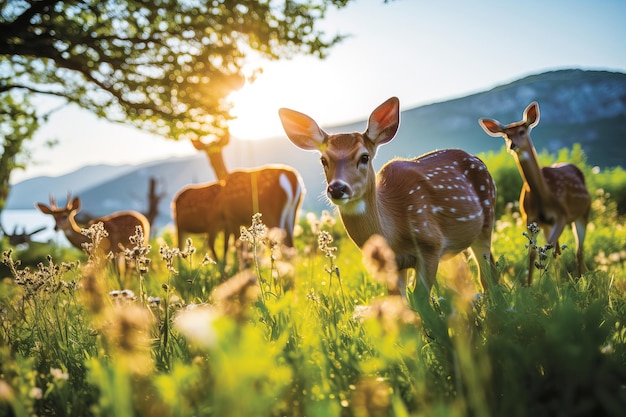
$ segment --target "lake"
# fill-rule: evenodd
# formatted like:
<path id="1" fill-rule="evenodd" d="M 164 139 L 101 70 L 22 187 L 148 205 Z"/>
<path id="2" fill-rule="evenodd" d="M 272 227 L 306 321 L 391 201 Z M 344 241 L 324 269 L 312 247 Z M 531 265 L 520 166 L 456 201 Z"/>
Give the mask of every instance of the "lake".
<path id="1" fill-rule="evenodd" d="M 46 229 L 33 235 L 30 240 L 40 242 L 47 242 L 51 240 L 55 243 L 59 245 L 69 246 L 69 243 L 62 233 L 54 231 L 55 222 L 52 216 L 43 214 L 39 210 L 33 209 L 9 210 L 5 209 L 0 214 L 0 223 L 5 231 L 11 234 L 15 233 L 16 226 L 18 234 L 24 232 L 29 233 L 45 225 Z"/>

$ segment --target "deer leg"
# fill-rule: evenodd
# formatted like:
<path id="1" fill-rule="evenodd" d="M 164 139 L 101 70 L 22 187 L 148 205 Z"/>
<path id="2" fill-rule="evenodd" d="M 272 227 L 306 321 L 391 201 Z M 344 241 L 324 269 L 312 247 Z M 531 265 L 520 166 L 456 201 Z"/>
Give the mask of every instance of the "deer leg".
<path id="1" fill-rule="evenodd" d="M 435 283 L 438 268 L 441 257 L 440 252 L 430 251 L 426 253 L 422 252 L 418 264 L 415 268 L 416 273 L 419 279 L 426 289 L 428 295 L 429 295 Z"/>
<path id="2" fill-rule="evenodd" d="M 398 270 L 397 275 L 397 280 L 395 288 L 389 287 L 388 283 L 388 295 L 400 295 L 403 299 L 407 300 L 407 286 L 408 278 L 410 271 L 408 268 Z"/>
<path id="3" fill-rule="evenodd" d="M 490 239 L 488 240 L 480 240 L 475 242 L 470 246 L 470 250 L 474 258 L 478 265 L 479 278 L 484 291 L 486 292 L 491 284 L 497 284 L 498 278 L 496 275 L 495 262 L 491 250 Z"/>
<path id="4" fill-rule="evenodd" d="M 184 244 L 185 234 L 183 230 L 178 226 L 177 227 L 177 247 L 181 250 Z"/>
<path id="5" fill-rule="evenodd" d="M 576 219 L 572 224 L 572 228 L 574 232 L 575 243 L 576 245 L 577 267 L 577 272 L 579 277 L 588 270 L 584 262 L 583 245 L 586 235 L 586 231 L 587 219 Z"/>
<path id="6" fill-rule="evenodd" d="M 554 251 L 553 256 L 555 259 L 561 252 L 558 240 L 564 229 L 566 224 L 564 219 L 556 222 L 552 227 L 549 234 L 545 233 L 545 229 L 543 234 L 545 234 L 548 242 L 552 247 Z"/>

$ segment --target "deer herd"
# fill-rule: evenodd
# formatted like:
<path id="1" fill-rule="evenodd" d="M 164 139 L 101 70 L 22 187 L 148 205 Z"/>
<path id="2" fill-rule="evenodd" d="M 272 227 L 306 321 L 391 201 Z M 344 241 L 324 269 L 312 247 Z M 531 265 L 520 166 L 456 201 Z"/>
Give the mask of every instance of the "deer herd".
<path id="1" fill-rule="evenodd" d="M 349 238 L 361 249 L 372 236 L 382 236 L 394 253 L 398 274 L 397 286 L 388 288 L 390 293 L 406 294 L 410 270 L 415 270 L 414 279 L 429 293 L 435 282 L 440 261 L 465 251 L 476 261 L 480 283 L 485 291 L 498 282 L 492 249 L 492 234 L 495 219 L 496 185 L 486 166 L 479 158 L 459 149 L 442 149 L 411 159 L 396 158 L 388 162 L 376 174 L 373 164 L 377 149 L 394 138 L 400 126 L 400 106 L 398 98 L 392 97 L 377 107 L 370 115 L 364 132 L 327 133 L 310 117 L 297 111 L 284 108 L 279 110 L 279 117 L 288 139 L 298 148 L 319 153 L 326 182 L 326 197 L 337 209 Z M 295 169 L 284 165 L 270 165 L 252 169 L 229 171 L 224 163 L 223 148 L 229 144 L 229 134 L 216 141 L 193 141 L 194 148 L 205 153 L 216 175 L 217 181 L 185 186 L 173 197 L 172 210 L 179 248 L 183 246 L 189 234 L 203 234 L 210 252 L 217 260 L 216 237 L 222 232 L 224 245 L 222 253 L 225 263 L 231 236 L 236 235 L 241 226 L 249 225 L 254 214 L 259 212 L 266 227 L 283 229 L 284 245 L 294 246 L 294 229 L 305 191 L 301 177 Z M 537 224 L 544 232 L 548 245 L 554 248 L 554 257 L 560 253 L 559 239 L 567 223 L 571 224 L 576 244 L 577 274 L 585 272 L 583 248 L 591 201 L 582 172 L 569 162 L 541 167 L 529 133 L 539 121 L 539 105 L 534 101 L 523 111 L 523 120 L 505 125 L 493 119 L 483 118 L 478 123 L 488 135 L 503 137 L 523 180 L 520 201 L 521 216 L 527 225 Z M 108 234 L 104 249 L 117 253 L 123 250 L 140 226 L 145 236 L 150 236 L 150 226 L 144 215 L 134 211 L 125 211 L 91 221 L 101 222 Z M 69 196 L 65 207 L 58 207 L 51 196 L 49 206 L 37 203 L 39 210 L 54 217 L 57 230 L 62 230 L 70 243 L 80 248 L 87 239 L 73 218 L 80 207 L 80 199 Z M 536 247 L 530 245 L 526 284 L 530 286 L 535 267 Z"/>

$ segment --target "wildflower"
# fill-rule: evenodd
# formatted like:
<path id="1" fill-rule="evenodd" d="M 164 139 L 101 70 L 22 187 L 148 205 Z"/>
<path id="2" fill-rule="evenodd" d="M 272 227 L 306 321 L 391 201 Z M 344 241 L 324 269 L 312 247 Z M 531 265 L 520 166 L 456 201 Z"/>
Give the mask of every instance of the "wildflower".
<path id="1" fill-rule="evenodd" d="M 168 245 L 164 243 L 159 247 L 159 252 L 161 259 L 165 261 L 167 270 L 174 274 L 178 274 L 178 271 L 174 268 L 173 264 L 176 257 L 180 256 L 180 250 L 177 248 L 172 248 L 170 249 Z"/>
<path id="2" fill-rule="evenodd" d="M 68 380 L 69 378 L 69 374 L 61 369 L 57 368 L 50 368 L 50 373 L 54 380 Z"/>
<path id="3" fill-rule="evenodd" d="M 151 245 L 145 243 L 145 239 L 142 227 L 140 226 L 136 226 L 134 235 L 129 238 L 132 248 L 125 248 L 124 253 L 125 259 L 129 261 L 134 261 L 138 272 L 143 275 L 147 273 L 151 260 L 147 255 L 148 255 L 151 249 Z"/>
<path id="4" fill-rule="evenodd" d="M 260 295 L 260 289 L 257 283 L 256 275 L 251 270 L 244 270 L 220 285 L 213 290 L 212 297 L 218 309 L 225 314 L 238 319 L 242 319 L 248 306 L 258 299 Z"/>
<path id="5" fill-rule="evenodd" d="M 201 261 L 201 265 L 206 265 L 210 264 L 215 265 L 216 263 L 216 261 L 210 257 L 208 253 L 205 253 L 203 260 Z"/>
<path id="6" fill-rule="evenodd" d="M 13 390 L 9 384 L 2 379 L 0 379 L 0 404 L 4 403 L 2 402 L 7 402 L 7 403 L 11 402 L 14 398 L 14 394 Z"/>
<path id="7" fill-rule="evenodd" d="M 37 387 L 32 387 L 29 393 L 30 398 L 37 399 L 42 399 L 43 397 L 43 391 L 41 388 Z"/>
<path id="8" fill-rule="evenodd" d="M 105 230 L 103 222 L 98 222 L 85 229 L 81 229 L 81 234 L 87 237 L 89 241 L 84 243 L 81 245 L 83 249 L 88 255 L 88 263 L 98 263 L 101 257 L 99 250 L 101 246 L 102 241 L 108 237 L 109 233 Z"/>
<path id="9" fill-rule="evenodd" d="M 109 296 L 114 303 L 118 305 L 126 305 L 134 302 L 137 298 L 132 290 L 126 289 L 121 290 L 113 290 L 109 292 Z"/>
<path id="10" fill-rule="evenodd" d="M 331 234 L 327 231 L 321 230 L 318 236 L 318 246 L 320 250 L 324 253 L 326 257 L 334 259 L 335 257 L 334 253 L 337 251 L 337 247 L 331 246 L 334 240 Z"/>
<path id="11" fill-rule="evenodd" d="M 397 266 L 395 258 L 395 254 L 388 245 L 386 241 L 382 236 L 375 234 L 367 240 L 363 247 L 363 262 L 366 268 L 371 275 L 380 282 L 386 284 L 390 293 L 398 293 L 398 275 Z"/>
<path id="12" fill-rule="evenodd" d="M 419 316 L 408 306 L 400 296 L 389 296 L 378 300 L 373 301 L 371 305 L 367 306 L 357 306 L 353 315 L 353 319 L 358 321 L 373 320 L 378 321 L 382 329 L 390 333 L 397 333 L 401 325 L 418 325 L 420 322 Z"/>
<path id="13" fill-rule="evenodd" d="M 529 245 L 528 243 L 527 247 L 532 247 L 536 248 L 537 247 L 536 242 L 537 235 L 539 234 L 540 230 L 537 224 L 538 223 L 532 222 L 529 226 L 528 224 L 528 229 L 530 233 L 530 235 L 525 232 L 521 233 L 529 240 Z"/>
<path id="14" fill-rule="evenodd" d="M 307 223 L 311 229 L 313 235 L 318 235 L 321 229 L 321 222 L 318 220 L 316 215 L 312 212 L 308 212 L 306 215 L 306 219 Z"/>
<path id="15" fill-rule="evenodd" d="M 198 306 L 192 305 L 187 309 L 178 311 L 174 319 L 174 325 L 177 330 L 191 342 L 196 345 L 203 348 L 210 348 L 216 345 L 217 339 L 217 334 L 213 325 L 219 314 L 213 309 L 205 305 Z"/>
<path id="16" fill-rule="evenodd" d="M 150 344 L 151 344 L 150 331 L 152 316 L 145 308 L 135 304 L 123 304 L 112 310 L 112 315 L 108 324 L 103 329 L 103 334 L 106 341 L 113 351 L 117 353 L 115 359 L 124 362 L 133 372 L 143 374 L 151 369 Z M 125 292 L 123 290 L 120 295 Z"/>
<path id="17" fill-rule="evenodd" d="M 154 297 L 150 296 L 147 298 L 148 304 L 151 308 L 157 308 L 160 306 L 161 302 L 161 301 L 160 297 Z"/>
<path id="18" fill-rule="evenodd" d="M 240 239 L 243 241 L 256 242 L 265 237 L 267 230 L 267 228 L 261 219 L 262 215 L 261 213 L 255 213 L 252 218 L 252 224 L 249 228 L 241 227 L 240 230 Z"/>
<path id="19" fill-rule="evenodd" d="M 92 265 L 88 265 L 83 272 L 81 294 L 85 305 L 90 308 L 91 312 L 97 315 L 104 310 L 105 306 L 104 297 L 105 292 L 103 280 L 104 279 Z"/>

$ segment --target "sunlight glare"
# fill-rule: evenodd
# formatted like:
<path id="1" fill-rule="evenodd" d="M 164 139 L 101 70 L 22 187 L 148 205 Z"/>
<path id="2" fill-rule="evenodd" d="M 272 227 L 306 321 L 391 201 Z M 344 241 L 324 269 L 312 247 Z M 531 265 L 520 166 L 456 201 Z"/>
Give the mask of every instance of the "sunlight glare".
<path id="1" fill-rule="evenodd" d="M 233 103 L 233 108 L 231 113 L 236 118 L 230 122 L 230 133 L 235 137 L 246 140 L 264 139 L 281 135 L 283 131 L 277 114 L 280 103 L 280 89 L 279 84 L 274 83 L 271 75 L 262 74 L 252 83 L 248 82 L 239 90 L 234 92 L 229 96 L 229 100 Z"/>

